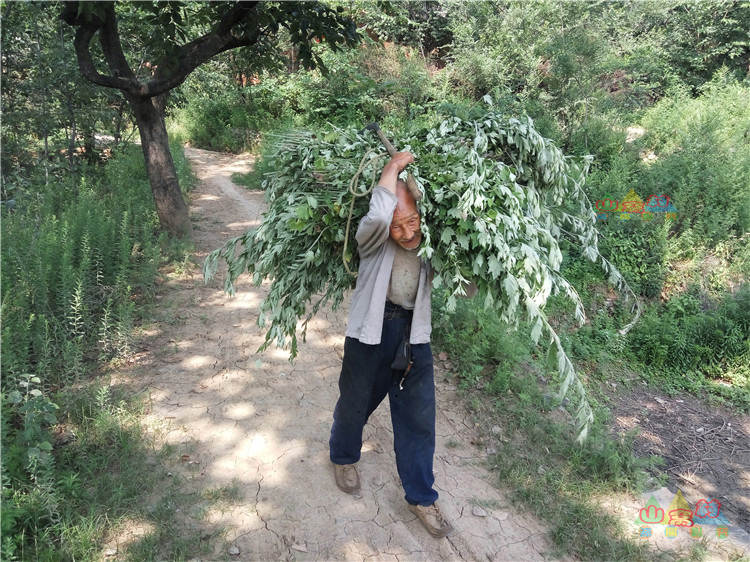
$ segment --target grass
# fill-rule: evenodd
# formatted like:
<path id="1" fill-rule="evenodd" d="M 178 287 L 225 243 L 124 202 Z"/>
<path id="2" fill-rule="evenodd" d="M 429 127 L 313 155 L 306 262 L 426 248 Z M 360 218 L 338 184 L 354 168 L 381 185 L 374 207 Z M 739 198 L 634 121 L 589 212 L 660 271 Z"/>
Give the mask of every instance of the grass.
<path id="1" fill-rule="evenodd" d="M 38 187 L 38 197 L 28 196 L 14 213 L 3 212 L 4 254 L 18 261 L 16 268 L 4 268 L 3 284 L 17 284 L 4 274 L 32 270 L 23 259 L 33 255 L 48 277 L 32 276 L 34 283 L 25 285 L 31 298 L 16 290 L 12 308 L 3 307 L 2 529 L 1 560 L 94 561 L 113 555 L 129 560 L 182 559 L 205 554 L 213 548 L 210 540 L 180 535 L 179 509 L 199 502 L 208 507 L 229 503 L 236 492 L 231 486 L 214 490 L 206 498 L 196 498 L 179 476 L 166 476 L 170 449 L 160 445 L 160 436 L 148 433 L 141 419 L 149 407 L 148 396 L 112 384 L 107 374 L 122 365 L 132 351 L 137 328 L 155 313 L 154 288 L 157 275 L 182 275 L 190 268 L 191 242 L 167 241 L 155 227 L 152 198 L 145 176 L 141 151 L 131 147 L 106 164 L 84 169 L 79 180 L 57 183 L 54 190 L 29 185 L 29 195 Z M 183 189 L 188 189 L 196 182 L 181 151 L 175 151 L 175 162 Z M 65 289 L 80 299 L 57 314 L 55 298 Z M 59 237 L 52 216 L 63 217 L 67 226 Z M 50 240 L 45 251 L 35 251 L 34 242 Z M 69 279 L 81 279 L 79 292 Z M 40 320 L 36 333 L 30 322 Z M 74 359 L 76 372 L 68 372 Z M 104 237 L 114 235 L 115 243 Z"/>
<path id="2" fill-rule="evenodd" d="M 650 560 L 657 559 L 706 560 L 709 555 L 707 545 L 695 542 L 686 552 L 661 553 L 650 550 L 646 543 L 629 536 L 626 525 L 608 506 L 632 499 L 639 491 L 664 486 L 668 475 L 658 473 L 664 459 L 654 456 L 643 458 L 634 453 L 635 434 L 615 435 L 611 428 L 615 425 L 607 408 L 616 393 L 626 393 L 636 385 L 648 384 L 663 391 L 684 387 L 669 379 L 672 373 L 662 373 L 660 377 L 649 376 L 650 371 L 635 361 L 628 361 L 621 345 L 613 345 L 613 324 L 605 318 L 596 318 L 584 329 L 569 329 L 565 324 L 564 309 L 553 310 L 559 333 L 585 377 L 588 396 L 596 415 L 586 441 L 581 446 L 575 442 L 574 417 L 556 400 L 557 386 L 543 361 L 543 352 L 531 346 L 529 328 L 522 325 L 517 332 L 510 330 L 482 308 L 480 299 L 461 301 L 454 315 L 437 314 L 432 346 L 438 352 L 446 352 L 450 359 L 453 382 L 460 390 L 481 434 L 480 446 L 497 451 L 488 460 L 488 467 L 496 476 L 497 485 L 507 491 L 509 500 L 519 508 L 528 510 L 550 526 L 550 535 L 558 555 L 590 560 Z M 733 399 L 726 403 L 741 411 L 743 405 Z M 476 499 L 473 504 L 484 507 L 481 499 Z M 701 391 L 701 386 L 688 390 Z"/>
<path id="3" fill-rule="evenodd" d="M 550 525 L 552 538 L 559 555 L 573 556 L 585 560 L 652 560 L 654 555 L 646 546 L 627 537 L 620 520 L 602 510 L 599 499 L 619 494 L 631 494 L 640 490 L 648 477 L 646 469 L 658 459 L 639 459 L 632 453 L 632 435 L 616 441 L 609 434 L 605 409 L 596 400 L 596 391 L 590 397 L 597 410 L 597 418 L 584 445 L 576 444 L 573 418 L 553 397 L 556 391 L 549 382 L 549 377 L 535 358 L 536 350 L 529 347 L 528 330 L 510 331 L 470 300 L 462 303 L 454 316 L 436 325 L 435 349 L 447 352 L 453 364 L 455 383 L 461 389 L 476 423 L 482 432 L 482 446 L 492 446 L 497 452 L 488 459 L 488 467 L 496 476 L 498 485 L 507 490 L 513 504 L 529 511 Z M 493 432 L 491 428 L 502 427 L 502 432 Z M 484 507 L 480 499 L 475 504 Z"/>
<path id="4" fill-rule="evenodd" d="M 483 429 L 500 424 L 508 438 L 496 439 L 489 435 L 484 438 L 493 443 L 498 452 L 489 459 L 489 467 L 497 476 L 498 484 L 510 490 L 510 499 L 515 505 L 522 506 L 551 525 L 551 537 L 561 552 L 588 560 L 640 560 L 650 557 L 645 547 L 625 537 L 619 519 L 603 512 L 597 501 L 600 497 L 638 491 L 648 475 L 644 472 L 646 463 L 633 455 L 628 440 L 615 441 L 605 433 L 603 422 L 597 422 L 584 446 L 577 446 L 569 414 L 546 404 L 543 388 L 528 374 L 515 379 L 512 390 L 499 397 L 472 398 L 475 420 Z"/>
<path id="5" fill-rule="evenodd" d="M 206 536 L 197 532 L 185 536 L 181 513 L 187 513 L 198 506 L 195 516 L 199 518 L 216 509 L 223 509 L 237 501 L 241 490 L 237 482 L 193 492 L 179 472 L 168 468 L 177 454 L 170 445 L 159 445 L 160 435 L 148 435 L 141 420 L 148 407 L 147 396 L 131 394 L 126 388 L 110 386 L 102 379 L 59 392 L 55 399 L 60 408 L 54 464 L 57 481 L 42 485 L 4 516 L 36 517 L 36 521 L 27 521 L 27 526 L 39 532 L 33 542 L 20 541 L 21 547 L 14 550 L 6 540 L 2 560 L 99 560 L 109 552 L 115 551 L 126 560 L 176 560 L 211 554 L 217 541 L 221 541 L 223 529 L 216 529 Z"/>
<path id="6" fill-rule="evenodd" d="M 170 507 L 180 495 L 178 481 L 165 482 L 164 470 L 160 467 L 159 452 L 146 437 L 140 420 L 148 405 L 144 395 L 129 395 L 123 388 L 111 387 L 101 379 L 62 390 L 54 398 L 59 407 L 58 423 L 55 427 L 54 474 L 42 471 L 37 477 L 37 489 L 25 497 L 17 496 L 15 502 L 5 509 L 11 509 L 10 517 L 25 518 L 25 527 L 38 532 L 32 542 L 20 541 L 15 549 L 8 540 L 3 542 L 3 560 L 96 560 L 114 539 L 127 537 L 136 543 L 152 541 L 163 544 L 165 537 L 173 537 L 176 524 L 175 511 Z M 150 508 L 143 495 L 156 489 L 162 490 L 161 495 Z M 171 559 L 183 549 L 175 544 L 166 555 Z M 138 528 L 147 530 L 142 536 L 138 536 Z M 135 555 L 134 560 L 150 559 Z"/>
<path id="7" fill-rule="evenodd" d="M 462 445 L 459 441 L 453 438 L 449 438 L 445 443 L 445 446 L 450 449 L 460 448 Z"/>

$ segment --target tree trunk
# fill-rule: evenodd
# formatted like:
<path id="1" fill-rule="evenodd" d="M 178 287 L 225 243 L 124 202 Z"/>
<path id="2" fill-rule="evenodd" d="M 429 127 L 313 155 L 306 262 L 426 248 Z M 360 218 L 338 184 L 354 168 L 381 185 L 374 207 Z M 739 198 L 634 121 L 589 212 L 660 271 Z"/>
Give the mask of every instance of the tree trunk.
<path id="1" fill-rule="evenodd" d="M 182 196 L 174 163 L 170 150 L 164 115 L 164 110 L 166 103 L 166 94 L 149 98 L 136 97 L 126 93 L 125 94 L 132 107 L 138 124 L 148 177 L 152 190 L 161 227 L 172 237 L 183 238 L 189 237 L 192 230 L 187 206 Z"/>
<path id="2" fill-rule="evenodd" d="M 115 110 L 115 128 L 114 133 L 115 145 L 116 149 L 120 144 L 122 140 L 122 134 L 124 118 L 124 114 L 126 105 L 126 100 L 121 100 L 114 104 Z"/>
<path id="3" fill-rule="evenodd" d="M 68 145 L 68 155 L 69 171 L 72 176 L 75 169 L 75 150 L 77 135 L 77 126 L 71 93 L 67 91 L 66 98 L 66 105 L 70 120 L 70 135 Z"/>

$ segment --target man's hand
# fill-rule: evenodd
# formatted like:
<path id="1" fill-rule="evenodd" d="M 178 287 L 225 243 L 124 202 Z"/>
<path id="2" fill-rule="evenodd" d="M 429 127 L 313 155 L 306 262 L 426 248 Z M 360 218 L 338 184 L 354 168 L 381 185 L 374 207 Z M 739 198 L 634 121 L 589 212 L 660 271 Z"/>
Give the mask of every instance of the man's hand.
<path id="1" fill-rule="evenodd" d="M 399 173 L 409 164 L 414 162 L 415 160 L 414 156 L 408 151 L 404 151 L 395 154 L 387 165 L 392 165 L 397 166 Z"/>
<path id="2" fill-rule="evenodd" d="M 409 152 L 400 152 L 395 154 L 385 166 L 382 172 L 379 184 L 389 190 L 395 195 L 398 178 L 398 176 L 404 169 L 407 165 L 415 161 L 414 156 Z"/>

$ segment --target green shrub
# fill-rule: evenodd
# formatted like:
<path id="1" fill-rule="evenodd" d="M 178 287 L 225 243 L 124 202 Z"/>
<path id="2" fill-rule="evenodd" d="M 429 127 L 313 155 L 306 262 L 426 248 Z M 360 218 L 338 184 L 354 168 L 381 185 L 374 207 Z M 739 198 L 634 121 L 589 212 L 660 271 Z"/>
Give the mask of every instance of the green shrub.
<path id="1" fill-rule="evenodd" d="M 648 368 L 659 370 L 662 374 L 674 378 L 677 388 L 687 388 L 697 390 L 704 386 L 703 378 L 724 379 L 726 372 L 747 359 L 750 348 L 750 284 L 746 283 L 735 293 L 726 293 L 717 305 L 689 293 L 670 300 L 665 306 L 650 308 L 628 337 L 628 346 L 636 358 Z M 741 377 L 737 382 L 738 397 L 747 391 L 745 378 Z M 747 397 L 743 400 L 750 402 Z"/>
<path id="2" fill-rule="evenodd" d="M 637 191 L 643 198 L 652 193 L 668 194 L 677 209 L 677 219 L 671 231 L 673 235 L 681 236 L 690 232 L 707 247 L 712 247 L 732 234 L 739 237 L 750 230 L 750 144 L 747 139 L 750 128 L 750 85 L 729 81 L 719 74 L 699 98 L 692 99 L 683 93 L 664 99 L 645 114 L 643 124 L 647 131 L 640 144 L 645 151 L 653 151 L 656 159 L 650 165 L 644 165 L 639 174 Z"/>
<path id="3" fill-rule="evenodd" d="M 241 103 L 239 92 L 225 93 L 216 99 L 195 100 L 179 112 L 178 117 L 183 129 L 185 141 L 196 147 L 221 151 L 241 151 L 247 143 L 247 135 L 251 135 L 244 108 Z"/>
<path id="4" fill-rule="evenodd" d="M 653 213 L 653 220 L 646 221 L 637 216 L 622 221 L 619 212 L 608 212 L 599 227 L 602 233 L 601 250 L 644 297 L 654 298 L 660 295 L 666 278 L 683 285 L 690 280 L 678 279 L 669 270 L 675 260 L 691 260 L 700 256 L 705 250 L 722 252 L 742 250 L 742 244 L 731 244 L 732 240 L 740 239 L 750 228 L 750 144 L 746 140 L 746 131 L 750 129 L 750 117 L 747 112 L 750 101 L 750 88 L 746 85 L 730 82 L 719 76 L 700 98 L 693 99 L 679 92 L 663 100 L 646 112 L 642 121 L 647 135 L 632 143 L 622 143 L 617 151 L 617 136 L 602 135 L 596 138 L 596 152 L 606 156 L 595 163 L 586 187 L 591 201 L 623 200 L 632 189 L 645 203 L 650 195 L 665 194 L 676 209 L 677 220 L 667 222 L 663 213 Z M 716 290 L 724 290 L 728 279 L 718 279 L 718 270 L 711 274 Z M 574 133 L 573 141 L 583 133 Z"/>
<path id="5" fill-rule="evenodd" d="M 568 135 L 565 144 L 569 153 L 580 155 L 590 154 L 594 156 L 594 167 L 608 169 L 616 158 L 622 154 L 625 145 L 626 135 L 622 128 L 615 128 L 612 124 L 617 122 L 618 116 L 611 114 L 603 114 L 590 117 Z"/>
<path id="6" fill-rule="evenodd" d="M 433 340 L 435 348 L 447 353 L 452 367 L 457 373 L 462 386 L 472 388 L 478 384 L 486 385 L 489 394 L 498 395 L 517 386 L 513 373 L 518 364 L 531 357 L 530 340 L 527 329 L 523 328 L 519 331 L 513 330 L 491 310 L 483 307 L 483 299 L 479 296 L 458 301 L 455 312 L 448 314 L 443 298 L 437 293 L 434 305 L 434 323 Z"/>
<path id="7" fill-rule="evenodd" d="M 654 298 L 660 295 L 666 271 L 666 230 L 663 226 L 665 222 L 645 223 L 639 220 L 627 221 L 619 221 L 613 219 L 614 224 L 609 226 L 601 244 L 602 253 L 610 259 L 629 281 L 636 292 L 648 298 Z"/>
<path id="8" fill-rule="evenodd" d="M 301 70 L 287 74 L 260 72 L 249 84 L 240 88 L 227 80 L 216 83 L 214 91 L 207 91 L 196 83 L 205 73 L 189 79 L 184 88 L 182 106 L 175 110 L 170 120 L 172 129 L 183 141 L 202 148 L 237 152 L 256 149 L 264 133 L 283 128 L 293 121 L 298 126 L 318 126 L 324 124 L 348 126 L 353 123 L 363 127 L 372 121 L 406 123 L 423 121 L 430 110 L 429 103 L 432 99 L 432 81 L 422 59 L 403 47 L 386 47 L 370 43 L 359 49 L 335 53 L 324 49 L 321 54 L 328 72 Z"/>
<path id="9" fill-rule="evenodd" d="M 61 526 L 76 525 L 76 509 L 86 511 L 84 504 L 71 504 L 65 490 L 88 478 L 79 464 L 72 466 L 65 462 L 49 429 L 61 419 L 57 403 L 62 393 L 109 360 L 128 351 L 133 326 L 137 320 L 136 303 L 147 304 L 162 257 L 165 239 L 159 232 L 157 217 L 140 147 L 130 145 L 105 164 L 85 166 L 78 178 L 63 174 L 48 183 L 42 173 L 25 183 L 23 192 L 17 194 L 18 204 L 12 209 L 2 207 L 2 351 L 2 447 L 3 508 L 2 513 L 2 559 L 57 559 Z M 176 166 L 184 188 L 192 183 L 181 151 L 174 151 Z M 81 554 L 63 547 L 62 559 L 81 559 Z M 98 467 L 108 479 L 107 467 Z M 85 467 L 87 454 L 79 458 Z"/>
<path id="10" fill-rule="evenodd" d="M 463 2 L 455 5 L 449 12 L 451 27 L 454 36 L 450 51 L 451 63 L 445 70 L 450 74 L 452 87 L 468 97 L 478 99 L 497 88 L 506 89 L 520 95 L 539 90 L 544 75 L 538 69 L 540 58 L 537 51 L 543 48 L 535 43 L 547 43 L 549 25 L 538 26 L 538 22 L 547 22 L 555 15 L 551 4 L 545 3 L 517 4 L 509 3 L 501 7 L 481 2 Z"/>

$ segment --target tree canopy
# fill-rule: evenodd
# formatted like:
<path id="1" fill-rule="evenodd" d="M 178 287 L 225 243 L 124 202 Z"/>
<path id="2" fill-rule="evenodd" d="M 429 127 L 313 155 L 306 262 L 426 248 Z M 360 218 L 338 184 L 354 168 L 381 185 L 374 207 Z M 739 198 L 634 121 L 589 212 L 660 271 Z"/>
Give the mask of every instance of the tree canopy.
<path id="1" fill-rule="evenodd" d="M 182 197 L 169 148 L 164 117 L 168 93 L 184 82 L 189 74 L 216 55 L 236 48 L 254 48 L 261 57 L 280 57 L 278 35 L 283 29 L 298 50 L 297 56 L 307 66 L 314 69 L 321 61 L 313 46 L 322 41 L 335 51 L 341 45 L 354 46 L 359 38 L 354 22 L 343 14 L 343 8 L 333 8 L 318 2 L 251 2 L 69 2 L 62 5 L 61 19 L 77 29 L 74 44 L 80 71 L 87 80 L 102 87 L 120 90 L 132 108 L 138 125 L 149 177 L 162 227 L 172 235 L 182 238 L 190 233 L 190 225 L 187 207 Z M 121 30 L 130 30 L 134 35 L 146 39 L 125 41 Z M 98 35 L 100 51 L 96 49 L 92 39 Z"/>

